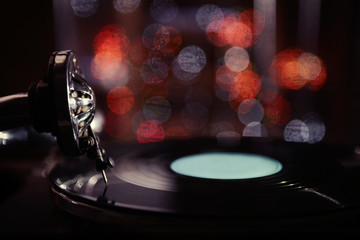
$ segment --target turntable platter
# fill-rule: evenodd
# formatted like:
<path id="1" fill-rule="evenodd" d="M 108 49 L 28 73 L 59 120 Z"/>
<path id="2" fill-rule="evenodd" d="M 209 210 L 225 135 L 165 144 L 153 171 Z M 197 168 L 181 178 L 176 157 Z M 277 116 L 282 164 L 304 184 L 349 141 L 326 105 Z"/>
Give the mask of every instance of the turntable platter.
<path id="1" fill-rule="evenodd" d="M 237 148 L 219 147 L 214 141 L 196 139 L 187 141 L 172 141 L 160 143 L 136 144 L 119 148 L 118 143 L 105 143 L 104 147 L 115 160 L 115 167 L 107 170 L 109 182 L 107 187 L 101 179 L 101 175 L 84 159 L 67 159 L 53 170 L 50 176 L 53 192 L 58 202 L 68 202 L 61 207 L 69 207 L 69 202 L 81 203 L 87 210 L 98 209 L 103 217 L 120 215 L 129 211 L 133 211 L 143 214 L 163 214 L 186 217 L 219 217 L 252 218 L 302 216 L 327 213 L 357 206 L 360 202 L 360 191 L 356 191 L 355 186 L 360 183 L 360 177 L 354 174 L 353 168 L 344 167 L 340 160 L 348 157 L 346 151 L 325 145 L 315 145 L 280 143 L 264 141 L 245 141 Z M 215 153 L 250 154 L 256 153 L 280 161 L 282 170 L 267 176 L 243 179 L 217 179 L 189 176 L 173 171 L 171 165 L 176 159 L 197 154 L 206 154 L 210 156 Z M 67 210 L 76 212 L 76 208 L 71 207 Z"/>

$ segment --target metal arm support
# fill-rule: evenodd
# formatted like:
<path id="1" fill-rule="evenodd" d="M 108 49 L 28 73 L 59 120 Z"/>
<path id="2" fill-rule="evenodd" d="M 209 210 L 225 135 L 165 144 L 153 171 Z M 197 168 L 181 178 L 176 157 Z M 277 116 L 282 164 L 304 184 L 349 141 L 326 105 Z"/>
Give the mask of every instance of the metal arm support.
<path id="1" fill-rule="evenodd" d="M 29 110 L 29 102 L 27 93 L 18 93 L 20 94 L 15 94 L 3 97 L 0 98 L 0 131 L 6 130 L 23 126 L 30 125 Z"/>

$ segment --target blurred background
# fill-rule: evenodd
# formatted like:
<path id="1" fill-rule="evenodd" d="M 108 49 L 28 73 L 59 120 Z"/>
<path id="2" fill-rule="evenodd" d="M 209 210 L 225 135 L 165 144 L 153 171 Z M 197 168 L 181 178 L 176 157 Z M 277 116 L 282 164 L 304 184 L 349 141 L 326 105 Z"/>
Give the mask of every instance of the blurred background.
<path id="1" fill-rule="evenodd" d="M 174 138 L 213 137 L 221 141 L 236 142 L 245 137 L 258 137 L 313 144 L 321 141 L 347 145 L 356 145 L 360 136 L 358 108 L 359 104 L 358 91 L 359 22 L 357 1 L 323 1 L 319 0 L 285 1 L 268 1 L 256 0 L 230 1 L 120 0 L 109 1 L 97 0 L 56 0 L 18 3 L 4 0 L 1 5 L 3 11 L 1 23 L 3 48 L 2 53 L 3 85 L 0 89 L 0 96 L 27 91 L 30 84 L 46 75 L 49 56 L 53 51 L 71 49 L 76 52 L 86 78 L 95 91 L 97 100 L 97 111 L 93 127 L 103 138 L 142 143 L 163 141 Z"/>
<path id="2" fill-rule="evenodd" d="M 106 1 L 102 0 L 55 0 L 18 3 L 13 1 L 4 1 L 0 4 L 3 12 L 1 16 L 2 42 L 2 79 L 1 96 L 27 91 L 30 84 L 46 75 L 49 56 L 54 51 L 72 48 L 77 54 L 84 74 L 96 93 L 97 111 L 93 127 L 103 138 L 141 143 L 165 141 L 172 138 L 213 137 L 221 141 L 237 143 L 242 137 L 257 137 L 312 144 L 322 141 L 346 145 L 356 145 L 360 136 L 358 107 L 360 102 L 358 95 L 360 88 L 358 81 L 359 31 L 358 1 L 331 1 L 311 0 L 293 1 L 257 0 L 229 1 L 123 0 Z"/>

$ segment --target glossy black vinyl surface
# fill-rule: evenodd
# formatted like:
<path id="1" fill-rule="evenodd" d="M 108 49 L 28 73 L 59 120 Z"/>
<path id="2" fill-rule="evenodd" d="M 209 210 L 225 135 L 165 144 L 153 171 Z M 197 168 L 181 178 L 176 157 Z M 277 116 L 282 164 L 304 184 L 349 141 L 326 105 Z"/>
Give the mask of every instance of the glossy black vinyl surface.
<path id="1" fill-rule="evenodd" d="M 63 159 L 63 164 L 58 165 L 52 172 L 50 176 L 53 188 L 56 197 L 85 204 L 88 212 L 92 212 L 94 208 L 99 209 L 104 218 L 108 215 L 116 215 L 128 210 L 147 214 L 152 213 L 188 217 L 194 216 L 201 217 L 250 218 L 304 216 L 340 211 L 358 206 L 360 202 L 360 193 L 356 187 L 360 182 L 357 165 L 347 166 L 347 162 L 356 163 L 351 153 L 344 149 L 323 144 L 315 145 L 287 143 L 264 140 L 244 139 L 240 147 L 219 146 L 212 140 L 197 139 L 185 141 L 171 141 L 159 143 L 124 145 L 123 149 L 116 143 L 104 143 L 105 149 L 115 160 L 115 167 L 107 170 L 109 182 L 107 187 L 101 180 L 101 175 L 94 170 L 93 166 L 84 159 Z M 216 180 L 191 177 L 178 174 L 172 171 L 169 166 L 171 162 L 181 156 L 197 153 L 217 151 L 244 152 L 261 154 L 277 159 L 283 164 L 283 169 L 278 173 L 270 176 L 246 180 Z M 83 211 L 83 216 L 87 216 L 87 211 Z"/>

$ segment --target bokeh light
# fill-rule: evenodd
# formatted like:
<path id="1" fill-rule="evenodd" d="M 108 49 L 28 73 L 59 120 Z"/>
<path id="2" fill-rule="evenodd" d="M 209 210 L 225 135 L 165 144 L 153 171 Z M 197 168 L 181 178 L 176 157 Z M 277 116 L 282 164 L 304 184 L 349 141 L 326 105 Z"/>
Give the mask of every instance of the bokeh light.
<path id="1" fill-rule="evenodd" d="M 146 120 L 155 120 L 160 124 L 164 123 L 165 122 L 170 118 L 171 112 L 171 106 L 168 100 L 163 97 L 164 96 L 153 96 L 146 101 L 143 107 L 143 114 Z"/>
<path id="2" fill-rule="evenodd" d="M 292 48 L 288 48 L 282 51 L 276 55 L 271 64 L 270 69 L 270 73 L 272 77 L 280 87 L 284 88 L 289 89 L 297 90 L 301 88 L 306 84 L 306 80 L 300 76 L 298 72 L 297 61 L 300 56 L 303 52 L 301 48 L 293 47 Z"/>
<path id="3" fill-rule="evenodd" d="M 285 126 L 284 133 L 284 140 L 288 142 L 307 142 L 309 139 L 309 129 L 307 125 L 302 121 L 298 119 L 296 119 L 291 121 Z"/>
<path id="4" fill-rule="evenodd" d="M 238 75 L 238 72 L 233 71 L 224 63 L 217 68 L 215 76 L 216 83 L 222 90 L 230 92 L 229 91 L 234 88 L 233 87 L 234 82 L 235 82 Z M 250 68 L 250 64 L 248 64 L 248 68 L 245 70 L 251 70 Z M 231 100 L 235 99 L 237 97 L 235 94 Z"/>
<path id="5" fill-rule="evenodd" d="M 146 47 L 153 50 L 157 49 L 158 50 L 162 47 L 166 46 L 166 45 L 169 41 L 170 37 L 170 33 L 169 33 L 167 28 L 162 24 L 157 23 L 153 23 L 153 24 L 148 25 L 144 30 L 142 34 L 142 40 Z"/>
<path id="6" fill-rule="evenodd" d="M 218 47 L 222 47 L 227 45 L 229 44 L 225 36 L 224 30 L 225 32 L 225 27 L 223 27 L 223 24 L 224 20 L 222 19 L 215 19 L 208 24 L 206 30 L 206 34 L 209 41 L 213 44 Z"/>
<path id="7" fill-rule="evenodd" d="M 252 47 L 255 43 L 257 38 L 263 31 L 265 27 L 265 18 L 263 14 L 256 10 L 252 9 L 248 9 L 241 12 L 232 12 L 228 13 L 224 16 L 223 12 L 217 11 L 215 7 L 207 9 L 209 11 L 215 16 L 210 17 L 211 22 L 206 22 L 210 18 L 206 18 L 202 22 L 198 20 L 198 24 L 203 22 L 202 27 L 206 26 L 206 33 L 209 41 L 215 45 L 219 47 L 228 45 L 233 46 L 238 46 L 246 49 Z"/>
<path id="8" fill-rule="evenodd" d="M 161 47 L 158 47 L 159 51 L 166 54 L 173 53 L 177 52 L 182 43 L 182 37 L 179 31 L 179 30 L 172 26 L 163 26 L 162 28 L 158 30 L 155 36 L 155 42 L 156 42 L 160 43 Z M 161 42 L 165 42 L 162 45 Z"/>
<path id="9" fill-rule="evenodd" d="M 268 103 L 265 108 L 265 114 L 266 116 L 272 124 L 279 126 L 283 126 L 284 125 L 290 120 L 292 112 L 292 108 L 290 102 L 283 97 L 279 95 L 278 94 L 275 98 L 268 102 Z"/>
<path id="10" fill-rule="evenodd" d="M 141 71 L 141 76 L 145 83 L 152 84 L 158 84 L 164 82 L 168 75 L 168 67 L 166 63 L 160 58 L 149 58 L 142 64 Z"/>
<path id="11" fill-rule="evenodd" d="M 319 142 L 324 138 L 326 130 L 325 125 L 322 119 L 319 114 L 313 112 L 309 112 L 302 117 L 303 122 L 305 123 L 309 130 L 309 137 L 307 141 L 307 142 L 311 144 Z"/>
<path id="12" fill-rule="evenodd" d="M 96 54 L 102 52 L 108 52 L 118 56 L 120 61 L 127 53 L 130 42 L 127 36 L 126 35 L 124 28 L 116 24 L 109 24 L 105 26 L 100 30 L 100 31 L 95 37 L 93 41 L 94 53 Z"/>
<path id="13" fill-rule="evenodd" d="M 115 9 L 119 12 L 123 14 L 128 14 L 134 12 L 139 6 L 141 2 L 141 0 L 113 0 L 113 5 Z"/>
<path id="14" fill-rule="evenodd" d="M 246 100 L 242 101 L 238 108 L 237 114 L 239 119 L 242 123 L 246 125 L 252 122 L 259 122 L 263 119 L 264 113 L 264 109 L 261 103 L 258 101 L 254 99 L 244 99 Z"/>
<path id="15" fill-rule="evenodd" d="M 251 122 L 244 128 L 243 132 L 243 136 L 246 137 L 268 137 L 268 132 L 265 126 L 259 122 Z"/>
<path id="16" fill-rule="evenodd" d="M 166 133 L 166 137 L 170 139 L 182 139 L 187 138 L 191 136 L 191 132 L 187 129 L 181 126 L 180 126 L 176 125 L 178 126 L 173 126 L 167 127 L 165 131 Z"/>
<path id="17" fill-rule="evenodd" d="M 277 54 L 272 61 L 269 72 L 271 76 L 280 87 L 285 89 L 298 90 L 305 86 L 312 90 L 316 91 L 321 89 L 325 83 L 326 79 L 326 72 L 325 67 L 321 59 L 312 53 L 308 53 L 301 49 L 297 47 L 289 47 L 282 51 Z"/>
<path id="18" fill-rule="evenodd" d="M 200 74 L 197 72 L 193 73 L 185 71 L 179 66 L 178 58 L 176 58 L 173 60 L 172 67 L 172 72 L 176 79 L 181 80 L 177 82 L 181 84 L 190 85 L 197 81 L 196 77 Z"/>
<path id="19" fill-rule="evenodd" d="M 244 49 L 240 47 L 235 47 L 237 46 L 233 47 L 232 47 L 226 51 L 224 58 L 225 63 L 227 67 L 231 70 L 235 72 L 240 72 L 244 70 L 248 67 L 249 63 L 249 56 L 248 52 Z"/>
<path id="20" fill-rule="evenodd" d="M 91 62 L 91 70 L 92 74 L 96 79 L 101 80 L 104 86 L 108 86 L 121 84 L 124 85 L 128 82 L 129 70 L 128 66 L 127 66 L 126 62 L 122 61 L 119 56 L 110 52 L 101 52 L 96 54 L 93 58 Z"/>
<path id="21" fill-rule="evenodd" d="M 152 84 L 144 83 L 142 86 L 140 94 L 141 98 L 145 101 L 144 102 L 151 97 L 156 96 L 160 96 L 167 97 L 168 95 L 168 91 L 166 87 L 166 83 L 164 82 L 163 82 L 156 84 Z"/>
<path id="22" fill-rule="evenodd" d="M 142 38 L 139 38 L 131 42 L 130 47 L 131 51 L 128 52 L 128 55 L 131 62 L 137 65 L 141 65 L 143 63 L 147 60 L 150 49 L 143 44 Z"/>
<path id="23" fill-rule="evenodd" d="M 318 114 L 310 112 L 298 119 L 291 119 L 307 112 L 304 108 L 298 111 L 299 101 L 294 90 L 304 89 L 309 94 L 322 89 L 326 82 L 327 72 L 323 59 L 314 52 L 309 52 L 296 46 L 287 47 L 278 52 L 273 51 L 263 60 L 262 50 L 267 51 L 267 35 L 271 27 L 271 18 L 267 19 L 257 4 L 252 8 L 240 5 L 233 7 L 216 2 L 202 4 L 195 8 L 183 8 L 183 4 L 174 0 L 152 0 L 140 6 L 145 1 L 137 0 L 112 0 L 116 21 L 128 18 L 134 21 L 134 27 L 126 31 L 130 25 L 106 24 L 99 30 L 95 30 L 95 36 L 92 43 L 94 54 L 89 62 L 91 72 L 97 83 L 104 87 L 105 93 L 99 97 L 106 97 L 107 114 L 98 114 L 102 119 L 103 130 L 110 136 L 116 138 L 131 137 L 139 143 L 159 142 L 174 138 L 184 139 L 197 136 L 215 138 L 220 146 L 232 146 L 241 144 L 241 137 L 267 137 L 272 134 L 289 142 L 302 142 L 313 144 L 322 141 L 326 132 L 324 120 Z M 99 0 L 87 1 L 71 0 L 73 13 L 80 17 L 88 17 L 98 11 Z M 141 20 L 145 15 L 139 13 L 146 7 L 147 17 Z M 146 19 L 146 25 L 137 24 Z M 187 25 L 191 16 L 192 26 Z M 266 66 L 258 65 L 266 61 Z"/>
<path id="24" fill-rule="evenodd" d="M 320 75 L 322 66 L 321 65 L 321 61 L 318 57 L 311 53 L 302 53 L 299 57 L 297 63 L 298 61 L 298 71 L 301 77 L 307 80 L 313 80 L 317 78 Z"/>
<path id="25" fill-rule="evenodd" d="M 275 86 L 270 86 L 272 87 L 267 86 L 266 88 L 263 88 L 259 94 L 259 99 L 260 97 L 261 101 L 267 104 L 274 100 L 278 95 L 279 97 L 279 89 Z"/>
<path id="26" fill-rule="evenodd" d="M 197 73 L 199 72 L 205 67 L 206 63 L 206 55 L 205 53 L 200 47 L 192 45 L 193 46 L 188 46 L 182 49 L 179 54 L 177 60 L 178 58 L 178 63 L 181 69 L 185 71 L 186 72 L 193 73 Z"/>
<path id="27" fill-rule="evenodd" d="M 128 87 L 124 86 L 118 86 L 112 89 L 111 89 L 106 98 L 107 105 L 111 111 L 117 114 L 123 114 L 129 112 L 132 108 L 134 104 L 134 95 L 133 93 Z"/>
<path id="28" fill-rule="evenodd" d="M 205 4 L 199 8 L 196 14 L 196 19 L 197 23 L 202 30 L 206 30 L 209 24 L 218 20 L 220 21 L 224 18 L 223 13 L 220 7 L 214 4 Z"/>
<path id="29" fill-rule="evenodd" d="M 234 14 L 233 15 L 227 16 L 224 20 L 222 26 L 223 30 L 219 33 L 224 34 L 224 38 L 229 45 L 242 47 L 243 48 L 248 48 L 254 45 L 254 36 L 252 31 L 251 26 L 249 21 L 245 21 L 241 17 Z"/>
<path id="30" fill-rule="evenodd" d="M 123 60 L 127 55 L 128 50 L 130 42 L 125 33 L 124 29 L 119 26 L 115 24 L 109 24 L 102 28 L 100 32 L 96 36 L 93 42 L 94 52 L 94 56 L 91 63 L 91 71 L 94 77 L 100 80 L 111 81 L 123 79 L 128 74 L 125 62 Z"/>
<path id="31" fill-rule="evenodd" d="M 240 96 L 243 98 L 252 98 L 256 97 L 259 92 L 261 88 L 261 80 L 258 74 L 252 71 L 248 70 L 241 72 L 237 74 L 235 80 L 232 84 L 232 86 L 231 93 L 236 96 Z"/>
<path id="32" fill-rule="evenodd" d="M 298 64 L 298 70 L 300 75 L 304 78 L 308 80 L 307 83 L 306 87 L 311 90 L 316 91 L 320 90 L 324 85 L 325 84 L 327 75 L 324 63 L 323 62 L 320 58 L 315 55 L 311 53 L 304 53 L 299 57 Z"/>
<path id="33" fill-rule="evenodd" d="M 140 124 L 137 130 L 137 141 L 140 143 L 161 142 L 164 141 L 165 136 L 165 132 L 163 126 L 156 121 L 152 120 L 146 120 L 146 121 Z"/>
<path id="34" fill-rule="evenodd" d="M 254 35 L 257 36 L 261 34 L 265 28 L 265 25 L 266 23 L 264 15 L 259 11 L 255 9 L 245 9 L 241 14 L 242 20 L 247 19 L 247 21 L 251 24 L 253 32 Z"/>
<path id="35" fill-rule="evenodd" d="M 75 15 L 79 17 L 86 18 L 91 16 L 97 12 L 99 5 L 99 0 L 71 0 L 71 6 Z"/>
<path id="36" fill-rule="evenodd" d="M 246 99 L 251 98 L 255 98 L 258 94 L 261 89 L 261 80 L 258 74 L 250 70 L 244 70 L 246 71 L 239 72 L 236 76 L 234 81 L 231 85 L 231 87 L 229 97 L 229 103 L 231 107 L 236 111 L 238 107 L 241 102 Z"/>

